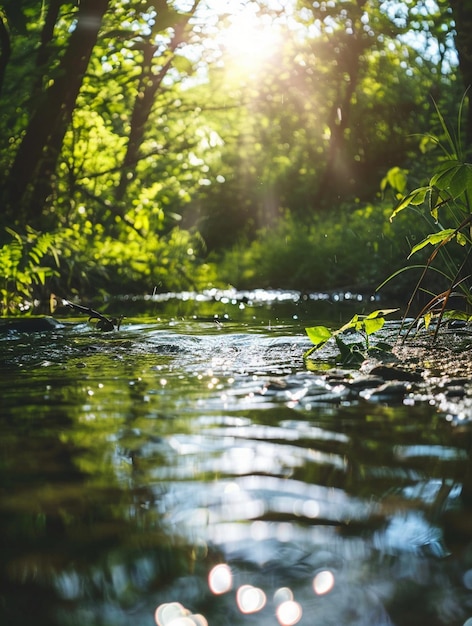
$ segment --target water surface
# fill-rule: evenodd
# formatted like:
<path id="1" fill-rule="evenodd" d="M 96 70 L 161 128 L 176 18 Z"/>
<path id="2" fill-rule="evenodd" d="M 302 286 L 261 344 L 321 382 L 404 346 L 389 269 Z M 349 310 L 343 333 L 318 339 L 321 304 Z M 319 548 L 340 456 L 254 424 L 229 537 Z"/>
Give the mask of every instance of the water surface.
<path id="1" fill-rule="evenodd" d="M 156 608 L 176 601 L 214 626 L 298 624 L 305 625 L 463 625 L 472 615 L 472 515 L 463 493 L 464 478 L 470 470 L 468 420 L 458 426 L 426 398 L 412 397 L 406 402 L 372 402 L 350 395 L 343 382 L 346 372 L 333 377 L 324 361 L 317 372 L 307 372 L 301 355 L 310 346 L 303 329 L 303 313 L 296 306 L 282 317 L 271 307 L 249 309 L 247 300 L 233 303 L 241 316 L 220 311 L 181 315 L 162 311 L 143 318 L 127 318 L 119 332 L 100 334 L 84 321 L 55 331 L 36 334 L 9 333 L 0 339 L 1 376 L 0 459 L 1 564 L 0 623 L 13 626 L 33 622 L 37 625 L 152 626 Z M 181 619 L 175 626 L 194 623 Z"/>

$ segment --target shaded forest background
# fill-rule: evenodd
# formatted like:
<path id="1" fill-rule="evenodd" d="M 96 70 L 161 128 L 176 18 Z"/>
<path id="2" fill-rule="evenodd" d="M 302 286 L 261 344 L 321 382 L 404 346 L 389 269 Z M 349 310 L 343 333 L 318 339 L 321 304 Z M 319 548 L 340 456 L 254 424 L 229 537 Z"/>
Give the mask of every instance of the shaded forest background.
<path id="1" fill-rule="evenodd" d="M 456 0 L 329 0 L 325 1 L 283 0 L 225 2 L 217 0 L 79 0 L 3 0 L 0 5 L 0 268 L 2 313 L 32 309 L 24 300 L 42 299 L 52 291 L 64 297 L 91 298 L 108 294 L 137 294 L 218 286 L 291 288 L 310 291 L 350 288 L 373 290 L 387 276 L 404 265 L 411 247 L 432 229 L 431 218 L 419 208 L 390 223 L 389 218 L 398 194 L 423 183 L 441 156 L 424 134 L 441 134 L 436 108 L 455 125 L 462 97 L 472 80 L 472 2 Z M 471 108 L 465 103 L 461 142 L 468 149 L 472 137 Z M 387 289 L 405 290 L 406 275 Z"/>

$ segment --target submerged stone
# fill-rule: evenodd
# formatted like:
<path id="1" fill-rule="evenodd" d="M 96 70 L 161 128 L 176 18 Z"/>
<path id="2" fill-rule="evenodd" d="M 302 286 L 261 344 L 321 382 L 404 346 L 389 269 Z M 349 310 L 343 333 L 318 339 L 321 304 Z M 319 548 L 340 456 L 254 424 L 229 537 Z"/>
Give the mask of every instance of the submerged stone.
<path id="1" fill-rule="evenodd" d="M 373 375 L 378 376 L 382 378 L 386 381 L 401 381 L 418 382 L 422 381 L 422 377 L 420 373 L 408 371 L 400 368 L 388 365 L 379 365 L 374 367 L 373 367 L 369 374 Z"/>
<path id="2" fill-rule="evenodd" d="M 44 316 L 42 317 L 30 317 L 10 319 L 5 319 L 0 321 L 0 333 L 5 334 L 9 332 L 36 333 L 56 330 L 63 327 L 61 323 L 49 316 Z"/>

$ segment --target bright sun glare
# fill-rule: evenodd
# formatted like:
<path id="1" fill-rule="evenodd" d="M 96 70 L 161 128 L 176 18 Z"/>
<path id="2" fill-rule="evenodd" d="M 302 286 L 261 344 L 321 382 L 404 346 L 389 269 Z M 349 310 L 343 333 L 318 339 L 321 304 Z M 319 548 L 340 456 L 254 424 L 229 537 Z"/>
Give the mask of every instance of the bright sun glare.
<path id="1" fill-rule="evenodd" d="M 254 10 L 246 10 L 230 17 L 230 26 L 224 31 L 223 40 L 223 46 L 234 63 L 247 69 L 251 68 L 255 69 L 272 58 L 280 45 L 280 35 L 277 28 L 270 22 L 268 16 L 260 15 Z"/>

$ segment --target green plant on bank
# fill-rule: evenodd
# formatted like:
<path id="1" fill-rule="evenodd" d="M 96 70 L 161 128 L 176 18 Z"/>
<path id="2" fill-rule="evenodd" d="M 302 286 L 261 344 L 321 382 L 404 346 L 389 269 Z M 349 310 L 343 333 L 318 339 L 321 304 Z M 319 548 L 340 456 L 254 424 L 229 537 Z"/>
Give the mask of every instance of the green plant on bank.
<path id="1" fill-rule="evenodd" d="M 415 268 L 422 270 L 408 302 L 404 316 L 405 322 L 416 296 L 420 292 L 426 293 L 429 299 L 409 327 L 405 337 L 413 328 L 421 326 L 428 328 L 432 321 L 436 322 L 433 340 L 436 340 L 441 323 L 446 319 L 454 318 L 470 321 L 472 317 L 465 311 L 447 310 L 450 298 L 458 296 L 464 300 L 466 311 L 472 303 L 472 295 L 470 289 L 470 273 L 472 245 L 471 233 L 472 229 L 472 164 L 466 161 L 465 151 L 461 140 L 462 134 L 461 123 L 464 98 L 459 108 L 457 129 L 451 131 L 437 106 L 436 109 L 443 138 L 430 134 L 423 136 L 419 149 L 424 153 L 438 146 L 442 153 L 427 184 L 416 188 L 405 194 L 408 171 L 392 168 L 381 183 L 384 191 L 388 185 L 396 192 L 397 203 L 389 220 L 393 219 L 406 208 L 412 208 L 432 221 L 436 228 L 421 241 L 412 247 L 409 258 L 428 246 L 434 246 L 425 263 L 404 268 L 391 275 L 378 289 L 405 270 Z M 445 279 L 446 288 L 435 293 L 425 285 L 425 279 L 432 271 Z M 451 247 L 454 243 L 460 246 L 461 254 L 457 257 L 457 249 L 452 252 Z M 443 262 L 439 268 L 436 262 L 441 257 Z"/>
<path id="2" fill-rule="evenodd" d="M 381 330 L 385 323 L 385 316 L 394 312 L 399 309 L 386 309 L 374 311 L 367 315 L 355 315 L 345 324 L 337 330 L 332 330 L 323 325 L 306 328 L 306 333 L 314 345 L 304 353 L 305 361 L 314 352 L 323 347 L 330 339 L 334 339 L 340 354 L 338 360 L 345 365 L 355 365 L 360 363 L 367 357 L 377 352 L 391 351 L 392 347 L 389 343 L 381 341 L 373 345 L 370 340 L 371 335 Z M 344 337 L 356 333 L 361 336 L 361 341 L 347 342 Z"/>
<path id="3" fill-rule="evenodd" d="M 45 285 L 46 278 L 59 275 L 57 270 L 41 263 L 46 255 L 52 255 L 56 265 L 59 266 L 59 261 L 55 245 L 55 236 L 50 233 L 40 233 L 27 226 L 25 234 L 21 234 L 9 228 L 5 228 L 12 240 L 0 247 L 0 312 L 2 316 L 19 312 L 23 313 L 31 311 L 33 307 L 34 289 L 37 285 Z"/>

